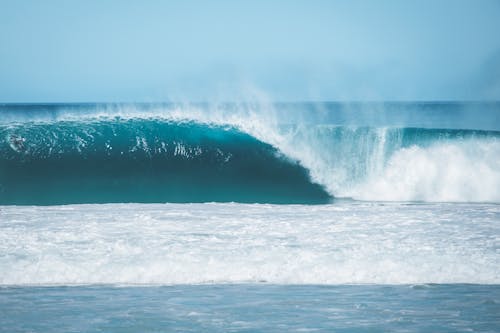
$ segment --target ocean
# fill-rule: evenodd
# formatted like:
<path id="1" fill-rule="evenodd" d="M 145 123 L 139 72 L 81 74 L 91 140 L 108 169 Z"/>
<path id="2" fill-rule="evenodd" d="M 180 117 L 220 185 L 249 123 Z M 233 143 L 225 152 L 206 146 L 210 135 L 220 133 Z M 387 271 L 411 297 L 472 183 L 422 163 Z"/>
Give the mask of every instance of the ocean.
<path id="1" fill-rule="evenodd" d="M 500 332 L 500 102 L 331 102 L 271 103 L 263 101 L 252 103 L 0 104 L 0 332 L 307 332 Z"/>

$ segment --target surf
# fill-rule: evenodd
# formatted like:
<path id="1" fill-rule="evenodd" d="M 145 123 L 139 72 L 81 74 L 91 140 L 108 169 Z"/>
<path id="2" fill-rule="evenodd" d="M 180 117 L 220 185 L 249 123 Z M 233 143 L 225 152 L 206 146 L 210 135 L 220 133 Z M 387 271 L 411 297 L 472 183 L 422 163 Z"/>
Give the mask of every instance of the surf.
<path id="1" fill-rule="evenodd" d="M 378 201 L 468 202 L 500 202 L 500 132 L 494 131 L 467 129 L 447 129 L 400 127 L 366 127 L 327 125 L 310 126 L 298 125 L 281 131 L 285 139 L 281 145 L 281 150 L 299 160 L 310 172 L 312 180 L 321 184 L 337 198 L 349 198 L 357 200 Z"/>
<path id="2" fill-rule="evenodd" d="M 311 204 L 332 202 L 335 198 L 371 201 L 478 202 L 500 203 L 500 103 L 275 103 L 230 103 L 214 105 L 201 104 L 88 104 L 0 105 L 0 204 L 52 204 L 134 202 L 142 203 L 187 202 L 298 203 Z"/>
<path id="3" fill-rule="evenodd" d="M 0 238 L 3 254 L 0 258 L 0 286 L 25 285 L 67 285 L 82 284 L 165 285 L 249 283 L 290 284 L 375 284 L 469 283 L 500 284 L 500 279 L 497 235 L 499 231 L 500 206 L 489 204 L 459 204 L 439 203 L 423 204 L 356 202 L 340 202 L 332 205 L 265 205 L 225 203 L 185 204 L 117 204 L 42 206 L 3 206 Z"/>

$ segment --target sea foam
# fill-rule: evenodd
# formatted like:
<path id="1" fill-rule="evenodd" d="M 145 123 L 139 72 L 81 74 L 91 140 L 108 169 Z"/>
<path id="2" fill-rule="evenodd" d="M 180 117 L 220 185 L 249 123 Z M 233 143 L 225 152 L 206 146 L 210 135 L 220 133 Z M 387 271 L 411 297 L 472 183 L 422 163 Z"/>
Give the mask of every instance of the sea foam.
<path id="1" fill-rule="evenodd" d="M 498 254 L 500 206 L 485 204 L 391 204 L 339 202 L 334 205 L 309 206 L 305 205 L 193 204 L 124 204 L 49 206 L 2 206 L 0 213 L 0 285 L 75 284 L 160 284 L 241 283 L 316 284 L 376 283 L 380 284 L 465 283 L 500 284 L 500 263 Z"/>

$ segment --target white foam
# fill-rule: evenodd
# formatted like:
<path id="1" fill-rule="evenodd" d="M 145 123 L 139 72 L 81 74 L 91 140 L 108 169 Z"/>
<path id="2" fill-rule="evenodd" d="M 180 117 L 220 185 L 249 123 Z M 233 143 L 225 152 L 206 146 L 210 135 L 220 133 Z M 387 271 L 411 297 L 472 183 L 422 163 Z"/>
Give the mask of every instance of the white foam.
<path id="1" fill-rule="evenodd" d="M 286 133 L 277 129 L 273 133 L 279 133 L 279 139 L 260 136 L 262 140 L 272 143 L 286 155 L 296 159 L 309 170 L 312 180 L 322 185 L 335 197 L 346 197 L 362 200 L 446 202 L 493 202 L 500 203 L 500 141 L 496 138 L 478 138 L 437 140 L 420 146 L 415 145 L 407 148 L 403 146 L 397 134 L 398 130 L 392 129 L 390 135 L 395 136 L 388 140 L 389 129 L 385 128 L 372 129 L 360 134 L 361 128 L 343 128 L 339 131 L 335 126 L 311 127 L 302 126 Z M 334 131 L 342 132 L 338 136 L 332 137 Z"/>
<path id="2" fill-rule="evenodd" d="M 378 200 L 464 202 L 500 202 L 500 143 L 495 140 L 468 140 L 455 142 L 438 143 L 426 148 L 415 146 L 398 150 L 390 159 L 385 167 L 381 172 L 373 174 L 368 181 L 352 191 L 348 195 L 358 199 L 371 200 Z"/>
<path id="3" fill-rule="evenodd" d="M 433 204 L 417 205 L 357 203 L 318 206 L 221 204 L 163 204 L 157 205 L 123 204 L 40 207 L 0 206 L 0 285 L 52 284 L 160 284 L 261 282 L 291 284 L 381 283 L 386 284 L 419 283 L 500 283 L 500 259 L 498 255 L 500 227 L 500 206 L 484 204 Z"/>

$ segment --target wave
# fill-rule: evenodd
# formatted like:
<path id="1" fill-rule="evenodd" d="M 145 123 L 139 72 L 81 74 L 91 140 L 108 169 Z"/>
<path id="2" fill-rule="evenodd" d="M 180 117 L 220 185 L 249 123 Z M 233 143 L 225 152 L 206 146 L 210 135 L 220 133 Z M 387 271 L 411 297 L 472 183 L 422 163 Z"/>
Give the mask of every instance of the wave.
<path id="1" fill-rule="evenodd" d="M 62 121 L 50 123 L 25 123 L 0 127 L 0 204 L 50 204 L 128 202 L 197 202 L 220 201 L 286 203 L 326 203 L 332 198 L 320 185 L 311 182 L 307 171 L 299 163 L 284 156 L 276 148 L 230 126 L 219 126 L 188 122 L 177 122 L 161 120 L 131 119 L 126 120 L 88 121 Z"/>
<path id="2" fill-rule="evenodd" d="M 45 204 L 123 202 L 194 202 L 223 201 L 273 203 L 326 203 L 335 198 L 349 198 L 357 200 L 468 202 L 500 202 L 500 136 L 497 105 L 487 113 L 489 125 L 482 124 L 479 129 L 454 128 L 472 117 L 474 113 L 453 112 L 454 105 L 421 105 L 416 103 L 406 116 L 414 126 L 383 126 L 384 122 L 373 120 L 375 112 L 363 112 L 363 121 L 350 123 L 344 111 L 313 109 L 311 105 L 301 104 L 276 110 L 276 106 L 250 105 L 234 105 L 212 109 L 205 105 L 193 106 L 91 106 L 87 105 L 10 107 L 0 120 L 0 204 Z M 391 108 L 379 117 L 401 122 L 405 117 Z M 435 128 L 429 127 L 432 122 L 451 127 Z"/>

